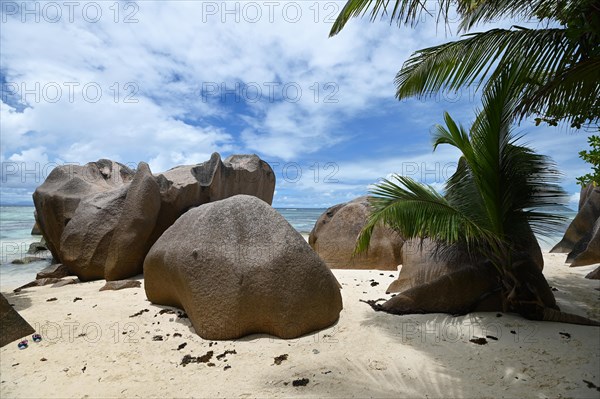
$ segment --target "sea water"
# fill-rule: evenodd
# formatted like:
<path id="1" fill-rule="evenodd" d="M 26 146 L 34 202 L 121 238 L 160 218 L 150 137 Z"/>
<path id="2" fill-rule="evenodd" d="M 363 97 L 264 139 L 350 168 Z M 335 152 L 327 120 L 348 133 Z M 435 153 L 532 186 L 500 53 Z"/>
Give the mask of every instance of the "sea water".
<path id="1" fill-rule="evenodd" d="M 33 206 L 1 206 L 0 211 L 0 286 L 16 286 L 33 280 L 37 272 L 50 264 L 50 260 L 41 261 L 23 265 L 17 265 L 10 263 L 14 260 L 29 256 L 27 252 L 30 244 L 40 240 L 42 236 L 31 236 L 31 230 L 35 222 Z M 297 231 L 304 235 L 308 235 L 314 226 L 316 221 L 325 210 L 320 208 L 276 208 Z M 564 231 L 576 213 L 572 212 L 561 213 L 567 219 L 561 232 L 545 240 L 540 237 L 539 241 L 543 251 L 547 251 L 560 240 Z"/>

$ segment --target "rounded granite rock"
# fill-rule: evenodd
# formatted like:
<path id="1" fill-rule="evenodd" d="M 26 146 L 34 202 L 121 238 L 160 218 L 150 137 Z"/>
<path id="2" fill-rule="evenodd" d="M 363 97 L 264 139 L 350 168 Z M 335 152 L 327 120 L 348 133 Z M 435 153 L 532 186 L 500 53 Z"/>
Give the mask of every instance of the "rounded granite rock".
<path id="1" fill-rule="evenodd" d="M 238 195 L 192 209 L 179 218 L 158 240 L 151 249 L 144 262 L 145 289 L 148 299 L 156 304 L 180 307 L 186 311 L 197 333 L 205 339 L 233 339 L 255 333 L 265 333 L 284 338 L 295 338 L 332 325 L 338 319 L 342 306 L 339 284 L 327 266 L 285 219 L 267 203 L 253 196 Z"/>

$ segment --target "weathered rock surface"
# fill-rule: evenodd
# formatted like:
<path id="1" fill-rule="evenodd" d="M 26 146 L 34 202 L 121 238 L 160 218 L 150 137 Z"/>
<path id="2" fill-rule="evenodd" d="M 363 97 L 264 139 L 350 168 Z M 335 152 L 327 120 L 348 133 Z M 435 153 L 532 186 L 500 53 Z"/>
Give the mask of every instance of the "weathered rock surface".
<path id="1" fill-rule="evenodd" d="M 600 279 L 600 266 L 594 270 L 586 275 L 585 278 L 590 279 Z"/>
<path id="2" fill-rule="evenodd" d="M 364 254 L 353 256 L 357 237 L 367 222 L 369 211 L 368 197 L 364 196 L 347 203 L 337 205 L 328 209 L 319 218 L 309 236 L 309 243 L 330 268 L 337 269 L 367 269 L 396 270 L 402 259 L 402 251 L 403 239 L 395 232 L 388 228 L 379 226 L 374 229 L 368 252 Z"/>
<path id="3" fill-rule="evenodd" d="M 72 218 L 63 231 L 60 246 L 60 260 L 73 273 L 79 277 L 82 281 L 86 281 L 105 278 L 105 267 L 109 246 L 115 229 L 118 223 L 125 201 L 128 187 L 124 186 L 116 190 L 98 193 L 84 198 L 79 204 Z"/>
<path id="4" fill-rule="evenodd" d="M 32 326 L 28 324 L 8 302 L 4 295 L 0 294 L 0 348 L 12 342 L 35 332 Z"/>
<path id="5" fill-rule="evenodd" d="M 151 239 L 152 243 L 185 212 L 189 209 L 200 205 L 239 194 L 253 195 L 269 204 L 272 202 L 275 186 L 275 176 L 270 166 L 255 155 L 233 155 L 222 161 L 219 153 L 214 153 L 209 161 L 196 165 L 176 167 L 157 176 L 161 194 L 161 207 Z"/>
<path id="6" fill-rule="evenodd" d="M 339 284 L 327 266 L 285 219 L 265 202 L 253 196 L 239 195 L 201 206 L 187 212 L 170 227 L 153 246 L 144 262 L 145 289 L 149 300 L 153 303 L 184 308 L 197 333 L 205 339 L 232 339 L 255 333 L 267 333 L 283 338 L 294 338 L 331 325 L 338 319 L 342 306 Z"/>
<path id="7" fill-rule="evenodd" d="M 449 255 L 448 250 L 444 253 L 446 257 L 436 251 L 436 246 L 431 240 L 427 239 L 422 240 L 416 239 L 410 239 L 404 243 L 401 263 L 402 265 L 397 279 L 391 283 L 387 290 L 390 293 L 401 292 L 430 282 L 444 276 L 472 266 L 468 260 L 464 259 L 457 259 L 456 251 L 453 251 L 453 259 L 448 258 Z"/>
<path id="8" fill-rule="evenodd" d="M 569 254 L 567 258 L 567 263 L 571 262 L 570 266 L 573 267 L 591 265 L 591 264 L 600 263 L 600 216 L 596 221 L 596 222 L 592 231 L 580 240 Z"/>
<path id="9" fill-rule="evenodd" d="M 275 185 L 275 176 L 269 165 L 255 155 L 236 155 L 221 161 L 220 155 L 215 153 L 208 162 L 196 165 L 178 167 L 157 176 L 153 176 L 148 165 L 142 162 L 135 172 L 118 163 L 103 160 L 80 167 L 57 167 L 34 193 L 38 221 L 55 259 L 65 265 L 83 281 L 98 279 L 117 280 L 135 276 L 142 272 L 144 259 L 149 249 L 165 230 L 180 216 L 191 208 L 240 193 L 253 195 L 271 204 Z"/>
<path id="10" fill-rule="evenodd" d="M 17 288 L 12 291 L 16 293 L 17 293 L 21 291 L 26 288 L 36 287 L 58 283 L 62 279 L 58 278 L 43 278 L 41 279 L 37 279 L 31 282 Z"/>
<path id="11" fill-rule="evenodd" d="M 33 226 L 31 231 L 31 235 L 42 235 L 42 233 L 37 222 L 35 222 L 34 226 Z"/>
<path id="12" fill-rule="evenodd" d="M 400 292 L 429 283 L 439 278 L 459 271 L 466 268 L 472 268 L 476 266 L 477 262 L 467 256 L 465 252 L 453 247 L 439 250 L 430 239 L 412 239 L 405 242 L 402 251 L 402 264 L 398 279 L 392 282 L 386 292 Z M 531 231 L 531 239 L 522 241 L 522 255 L 528 257 L 537 266 L 539 270 L 543 270 L 543 256 L 539 244 Z"/>
<path id="13" fill-rule="evenodd" d="M 36 279 L 53 278 L 61 278 L 69 276 L 71 274 L 66 266 L 62 264 L 55 264 L 47 267 L 36 274 Z"/>
<path id="14" fill-rule="evenodd" d="M 381 310 L 395 314 L 424 313 L 439 313 L 462 314 L 474 311 L 503 311 L 501 294 L 499 288 L 498 273 L 491 264 L 477 263 L 440 276 L 422 284 L 414 286 L 402 292 L 381 305 Z M 527 281 L 540 296 L 544 306 L 550 309 L 558 310 L 553 294 L 542 273 L 534 263 L 529 260 L 520 263 L 518 268 L 513 272 L 519 276 L 519 281 Z"/>
<path id="15" fill-rule="evenodd" d="M 583 239 L 589 241 L 594 230 L 594 226 L 600 215 L 600 188 L 596 187 L 592 189 L 586 188 L 582 189 L 581 198 L 587 198 L 574 219 L 567 229 L 561 241 L 552 248 L 550 252 L 555 253 L 569 253 L 573 251 L 579 241 Z M 579 249 L 584 248 L 586 247 L 580 244 Z"/>
<path id="16" fill-rule="evenodd" d="M 51 288 L 59 288 L 67 285 L 76 284 L 80 282 L 79 279 L 75 278 L 71 278 L 73 279 L 62 279 L 51 286 Z"/>
<path id="17" fill-rule="evenodd" d="M 41 231 L 54 258 L 58 261 L 62 261 L 60 249 L 61 238 L 64 229 L 73 216 L 81 200 L 87 196 L 116 189 L 132 180 L 134 172 L 123 164 L 104 159 L 95 162 L 91 162 L 83 166 L 77 165 L 69 165 L 59 166 L 52 170 L 42 185 L 37 188 L 32 196 L 36 210 L 36 220 Z"/>
<path id="18" fill-rule="evenodd" d="M 27 254 L 34 255 L 39 257 L 43 257 L 52 256 L 49 252 L 44 239 L 42 238 L 43 239 L 39 242 L 34 242 L 30 244 Z"/>
<path id="19" fill-rule="evenodd" d="M 105 285 L 99 289 L 99 291 L 112 290 L 119 290 L 129 288 L 137 288 L 141 287 L 141 282 L 136 280 L 120 280 L 116 281 L 107 281 Z"/>
<path id="20" fill-rule="evenodd" d="M 104 263 L 104 277 L 108 280 L 117 280 L 133 276 L 141 273 L 143 269 L 143 260 L 153 243 L 149 239 L 156 222 L 161 206 L 160 188 L 147 164 L 142 162 L 138 167 L 134 178 L 129 187 L 118 218 L 116 224 L 113 228 L 106 259 Z"/>

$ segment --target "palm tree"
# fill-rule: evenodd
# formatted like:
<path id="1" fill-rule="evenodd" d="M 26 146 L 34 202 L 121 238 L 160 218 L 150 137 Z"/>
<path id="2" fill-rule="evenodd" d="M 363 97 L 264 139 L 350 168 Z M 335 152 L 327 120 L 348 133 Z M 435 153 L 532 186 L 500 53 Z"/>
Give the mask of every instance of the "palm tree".
<path id="1" fill-rule="evenodd" d="M 492 29 L 485 32 L 464 34 L 459 40 L 416 51 L 406 62 L 396 76 L 397 96 L 400 100 L 412 96 L 427 97 L 441 90 L 450 91 L 475 84 L 487 92 L 499 78 L 502 71 L 509 66 L 515 68 L 520 98 L 514 109 L 514 117 L 520 120 L 531 115 L 539 115 L 535 122 L 545 121 L 554 126 L 563 120 L 573 127 L 596 124 L 600 117 L 600 3 L 596 0 L 561 1 L 553 0 L 437 0 L 431 3 L 424 0 L 397 0 L 390 5 L 390 0 L 348 0 L 333 26 L 330 35 L 337 35 L 351 18 L 369 14 L 372 21 L 385 16 L 401 25 L 415 26 L 431 5 L 438 8 L 437 15 L 438 21 L 448 21 L 451 4 L 455 4 L 460 19 L 459 32 L 466 32 L 478 25 L 500 18 L 521 18 L 540 21 L 546 25 L 536 29 L 514 26 L 509 29 Z"/>
<path id="2" fill-rule="evenodd" d="M 530 270 L 533 261 L 528 253 L 523 253 L 520 244 L 530 238 L 532 232 L 548 236 L 556 231 L 563 219 L 545 212 L 544 208 L 564 202 L 565 193 L 558 184 L 560 174 L 550 159 L 519 143 L 522 137 L 514 134 L 511 124 L 514 109 L 519 100 L 514 94 L 515 77 L 510 70 L 502 74 L 502 79 L 495 80 L 483 96 L 483 107 L 468 132 L 445 113 L 445 126 L 437 125 L 433 132 L 434 148 L 446 144 L 457 148 L 462 154 L 456 171 L 446 184 L 444 196 L 429 186 L 421 184 L 409 178 L 396 175 L 392 180 L 384 180 L 371 191 L 372 214 L 357 241 L 356 253 L 367 250 L 373 229 L 378 224 L 385 224 L 407 239 L 428 238 L 443 247 L 459 247 L 474 259 L 485 260 L 496 272 L 505 310 L 515 311 L 531 319 L 595 323 L 583 318 L 565 318 L 563 314 L 546 306 L 540 292 L 530 288 L 526 270 Z M 547 285 L 539 271 L 539 278 Z"/>

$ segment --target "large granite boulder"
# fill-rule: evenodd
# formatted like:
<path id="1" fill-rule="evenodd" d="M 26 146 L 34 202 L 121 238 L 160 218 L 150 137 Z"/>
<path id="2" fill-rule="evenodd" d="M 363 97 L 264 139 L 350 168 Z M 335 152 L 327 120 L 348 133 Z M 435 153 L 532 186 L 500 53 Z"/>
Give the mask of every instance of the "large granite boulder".
<path id="1" fill-rule="evenodd" d="M 154 230 L 151 236 L 151 242 L 155 242 L 161 234 L 189 209 L 200 205 L 239 194 L 253 195 L 269 204 L 272 203 L 275 186 L 275 175 L 268 163 L 262 160 L 256 155 L 234 155 L 227 158 L 223 161 L 218 153 L 213 153 L 210 160 L 201 164 L 176 167 L 157 176 L 161 194 L 161 207 Z"/>
<path id="2" fill-rule="evenodd" d="M 33 194 L 43 235 L 60 239 L 49 246 L 55 259 L 66 266 L 83 281 L 97 279 L 120 280 L 142 273 L 144 259 L 148 251 L 161 234 L 189 209 L 211 201 L 219 200 L 239 193 L 253 195 L 269 203 L 272 201 L 275 183 L 275 176 L 270 166 L 255 155 L 234 155 L 221 162 L 220 155 L 215 153 L 208 162 L 196 165 L 177 167 L 157 176 L 153 176 L 148 165 L 141 162 L 135 172 L 128 169 L 119 173 L 118 183 L 111 183 L 115 168 L 122 165 L 104 160 L 92 163 L 68 173 L 61 167 L 52 172 L 47 181 Z M 95 179 L 86 178 L 91 174 Z"/>
<path id="3" fill-rule="evenodd" d="M 11 342 L 35 332 L 32 326 L 28 324 L 8 302 L 4 295 L 0 294 L 0 347 L 3 347 Z"/>
<path id="4" fill-rule="evenodd" d="M 183 308 L 188 315 L 197 333 L 205 339 L 233 339 L 255 333 L 267 333 L 283 338 L 294 338 L 330 326 L 338 319 L 342 306 L 339 284 L 327 266 L 285 219 L 265 202 L 253 196 L 239 195 L 204 205 L 186 212 L 161 236 L 151 249 L 144 262 L 145 289 L 148 298 L 152 303 Z"/>
<path id="5" fill-rule="evenodd" d="M 367 221 L 370 211 L 368 197 L 364 196 L 343 204 L 339 204 L 330 208 L 320 216 L 309 236 L 309 243 L 330 268 L 338 269 L 367 269 L 396 270 L 402 259 L 402 251 L 403 239 L 394 231 L 386 227 L 378 226 L 374 229 L 369 248 L 367 253 L 353 256 L 357 238 Z"/>
<path id="6" fill-rule="evenodd" d="M 73 216 L 81 200 L 87 196 L 114 190 L 126 184 L 132 180 L 134 173 L 131 169 L 122 164 L 104 159 L 95 162 L 91 162 L 83 166 L 79 165 L 65 165 L 54 168 L 42 185 L 37 188 L 32 196 L 36 210 L 36 221 L 40 230 L 45 238 L 49 249 L 54 257 L 58 262 L 62 261 L 60 244 L 63 231 Z"/>
<path id="7" fill-rule="evenodd" d="M 577 245 L 582 239 L 589 241 L 594 230 L 594 226 L 600 215 L 600 187 L 591 188 L 587 187 L 582 189 L 580 196 L 586 202 L 581 205 L 578 213 L 567 229 L 561 241 L 552 248 L 550 252 L 555 253 L 569 253 L 575 249 Z M 586 245 L 579 245 L 579 251 L 585 250 Z M 571 257 L 573 259 L 576 255 Z"/>

